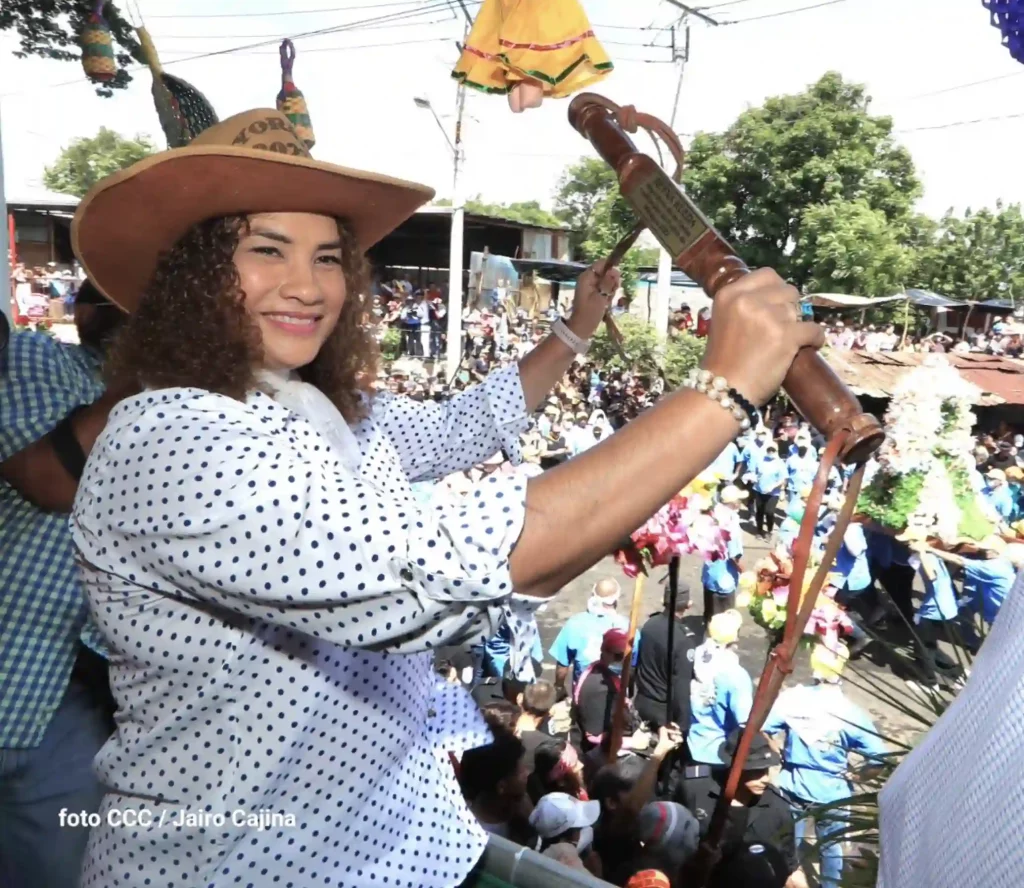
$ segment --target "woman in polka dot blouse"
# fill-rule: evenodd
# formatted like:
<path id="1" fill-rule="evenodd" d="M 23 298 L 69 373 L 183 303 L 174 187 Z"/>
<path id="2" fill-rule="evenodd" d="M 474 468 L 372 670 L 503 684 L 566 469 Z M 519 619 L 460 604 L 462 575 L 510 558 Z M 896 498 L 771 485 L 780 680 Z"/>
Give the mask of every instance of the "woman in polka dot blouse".
<path id="1" fill-rule="evenodd" d="M 72 227 L 76 253 L 96 285 L 132 314 L 112 354 L 110 375 L 140 392 L 118 404 L 88 460 L 71 523 L 93 616 L 108 643 L 118 728 L 95 762 L 108 791 L 90 838 L 82 885 L 109 888 L 153 886 L 457 886 L 476 866 L 487 839 L 460 796 L 447 755 L 485 743 L 488 733 L 468 693 L 434 676 L 431 650 L 438 645 L 485 641 L 507 620 L 514 670 L 529 678 L 534 608 L 607 552 L 696 475 L 740 430 L 733 414 L 697 391 L 680 391 L 577 459 L 532 479 L 492 474 L 459 498 L 421 506 L 409 485 L 465 469 L 504 449 L 515 462 L 526 421 L 596 329 L 618 284 L 617 272 L 583 274 L 566 325 L 518 362 L 444 404 L 363 393 L 376 361 L 362 253 L 433 195 L 424 187 L 313 161 L 282 115 L 261 109 L 209 128 L 188 147 L 153 156 L 99 184 L 82 202 Z M 758 403 L 773 395 L 798 347 L 821 342 L 816 328 L 800 323 L 795 292 L 763 270 L 721 294 L 704 365 Z"/>

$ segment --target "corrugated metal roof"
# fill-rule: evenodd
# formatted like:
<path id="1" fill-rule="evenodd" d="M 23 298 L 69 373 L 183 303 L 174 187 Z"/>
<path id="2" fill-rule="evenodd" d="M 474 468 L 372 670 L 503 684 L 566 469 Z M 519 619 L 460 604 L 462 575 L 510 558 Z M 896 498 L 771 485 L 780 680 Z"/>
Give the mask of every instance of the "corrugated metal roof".
<path id="1" fill-rule="evenodd" d="M 900 352 L 866 353 L 861 351 L 826 350 L 824 356 L 836 372 L 855 394 L 878 398 L 889 398 L 904 374 L 919 366 L 928 355 L 922 353 Z M 963 377 L 981 390 L 980 406 L 993 406 L 1003 404 L 1024 404 L 1024 362 L 992 355 L 978 354 L 945 354 L 946 359 L 960 372 Z"/>

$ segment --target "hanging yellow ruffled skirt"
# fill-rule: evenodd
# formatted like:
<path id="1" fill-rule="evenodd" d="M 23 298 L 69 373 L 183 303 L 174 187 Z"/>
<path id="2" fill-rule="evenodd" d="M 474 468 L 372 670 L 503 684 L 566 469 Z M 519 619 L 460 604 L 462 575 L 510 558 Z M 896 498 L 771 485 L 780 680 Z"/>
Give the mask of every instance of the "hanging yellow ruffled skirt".
<path id="1" fill-rule="evenodd" d="M 606 76 L 613 68 L 613 64 L 596 38 L 586 15 L 578 0 L 484 0 L 453 75 L 475 89 L 496 94 L 505 94 L 521 83 L 536 83 L 542 90 L 544 96 L 557 97 L 567 96 Z"/>

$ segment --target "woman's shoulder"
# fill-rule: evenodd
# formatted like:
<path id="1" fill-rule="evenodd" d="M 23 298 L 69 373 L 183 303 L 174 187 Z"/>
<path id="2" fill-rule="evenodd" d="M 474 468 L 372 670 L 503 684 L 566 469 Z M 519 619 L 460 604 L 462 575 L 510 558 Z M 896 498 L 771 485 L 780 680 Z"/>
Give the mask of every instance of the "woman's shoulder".
<path id="1" fill-rule="evenodd" d="M 243 400 L 219 393 L 195 387 L 175 387 L 169 388 L 149 389 L 121 401 L 110 414 L 107 429 L 130 426 L 137 432 L 156 427 L 169 431 L 175 426 L 190 426 L 200 421 L 205 432 L 220 427 L 231 427 L 259 429 L 288 415 L 287 411 L 266 394 L 255 389 Z"/>

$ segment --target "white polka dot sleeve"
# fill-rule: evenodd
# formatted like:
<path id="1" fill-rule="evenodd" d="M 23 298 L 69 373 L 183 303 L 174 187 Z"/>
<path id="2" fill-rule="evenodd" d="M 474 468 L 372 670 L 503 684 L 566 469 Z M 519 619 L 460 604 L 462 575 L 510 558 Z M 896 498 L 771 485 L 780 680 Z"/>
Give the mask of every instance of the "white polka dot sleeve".
<path id="1" fill-rule="evenodd" d="M 542 601 L 512 596 L 508 557 L 520 534 L 525 516 L 525 479 L 493 475 L 462 498 L 423 508 L 386 479 L 351 476 L 305 421 L 262 396 L 247 404 L 207 393 L 172 388 L 120 404 L 89 459 L 72 518 L 72 533 L 83 558 L 110 577 L 108 600 L 121 601 L 132 585 L 286 627 L 341 645 L 402 652 L 420 651 L 470 638 L 485 640 L 507 619 L 515 635 L 516 662 L 533 641 L 530 614 Z"/>
<path id="2" fill-rule="evenodd" d="M 445 402 L 417 402 L 408 398 L 381 393 L 374 399 L 373 418 L 384 430 L 396 448 L 403 468 L 410 481 L 435 480 L 479 464 L 503 449 L 513 464 L 518 465 L 522 461 L 520 437 L 528 428 L 530 420 L 517 364 L 489 374 L 483 383 L 468 389 Z"/>

